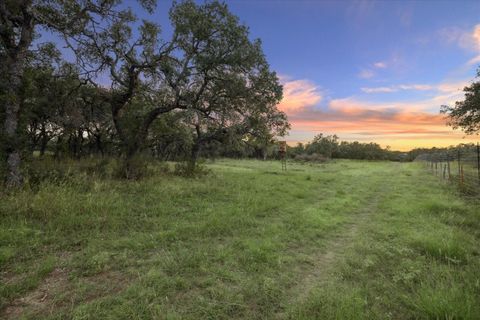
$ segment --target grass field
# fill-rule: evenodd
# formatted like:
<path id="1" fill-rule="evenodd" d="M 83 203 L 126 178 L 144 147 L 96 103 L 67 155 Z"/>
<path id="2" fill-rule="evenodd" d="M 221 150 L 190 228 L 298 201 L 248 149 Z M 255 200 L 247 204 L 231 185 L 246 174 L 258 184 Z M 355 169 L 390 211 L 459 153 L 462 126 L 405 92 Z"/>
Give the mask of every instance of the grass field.
<path id="1" fill-rule="evenodd" d="M 414 163 L 339 161 L 321 165 L 290 164 L 286 173 L 280 171 L 280 162 L 222 160 L 207 165 L 213 172 L 199 179 L 187 179 L 158 171 L 148 178 L 134 183 L 79 175 L 78 183 L 46 183 L 36 191 L 23 191 L 0 198 L 0 261 L 1 267 L 0 318 L 13 319 L 204 319 L 480 319 L 480 204 L 460 198 L 450 186 L 442 184 L 423 167 Z"/>

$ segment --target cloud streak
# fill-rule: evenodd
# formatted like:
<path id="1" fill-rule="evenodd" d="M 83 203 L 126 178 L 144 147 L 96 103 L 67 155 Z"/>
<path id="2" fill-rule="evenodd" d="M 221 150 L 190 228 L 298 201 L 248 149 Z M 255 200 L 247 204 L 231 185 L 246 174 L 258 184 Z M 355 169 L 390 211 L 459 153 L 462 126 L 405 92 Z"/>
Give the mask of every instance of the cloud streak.
<path id="1" fill-rule="evenodd" d="M 459 82 L 447 83 L 443 83 L 438 85 L 420 84 L 403 84 L 385 87 L 364 87 L 360 90 L 368 94 L 381 93 L 389 93 L 401 91 L 406 91 L 410 90 L 415 91 L 437 91 L 447 93 L 454 93 L 460 91 L 469 82 L 465 81 L 457 81 Z"/>

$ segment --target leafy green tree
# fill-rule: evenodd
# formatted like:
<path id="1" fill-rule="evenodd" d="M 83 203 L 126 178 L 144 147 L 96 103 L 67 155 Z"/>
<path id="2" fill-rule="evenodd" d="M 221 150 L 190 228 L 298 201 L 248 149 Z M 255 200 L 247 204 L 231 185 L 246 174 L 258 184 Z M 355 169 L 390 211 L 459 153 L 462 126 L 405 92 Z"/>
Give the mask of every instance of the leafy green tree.
<path id="1" fill-rule="evenodd" d="M 291 147 L 287 148 L 287 153 L 290 158 L 294 158 L 299 155 L 301 155 L 305 153 L 305 147 L 303 143 L 299 142 L 296 145 Z"/>
<path id="2" fill-rule="evenodd" d="M 103 19 L 115 20 L 126 15 L 128 10 L 117 10 L 120 2 L 112 0 L 12 0 L 1 0 L 0 5 L 0 55 L 2 59 L 2 78 L 0 82 L 1 101 L 3 106 L 2 150 L 4 154 L 6 167 L 5 183 L 7 187 L 17 187 L 22 184 L 21 163 L 20 155 L 22 150 L 21 137 L 21 130 L 19 130 L 19 120 L 23 113 L 21 95 L 23 88 L 24 74 L 33 41 L 39 28 L 56 33 L 68 39 L 85 31 L 90 26 Z M 148 9 L 153 10 L 154 0 L 144 0 L 140 2 Z"/>
<path id="3" fill-rule="evenodd" d="M 153 155 L 155 157 L 165 161 L 183 161 L 188 159 L 193 143 L 193 137 L 191 133 L 191 127 L 186 124 L 183 120 L 184 115 L 180 112 L 173 112 L 164 115 L 152 124 L 148 135 L 147 144 Z"/>
<path id="4" fill-rule="evenodd" d="M 194 168 L 202 147 L 214 141 L 231 144 L 237 144 L 243 142 L 261 150 L 262 157 L 266 157 L 267 147 L 273 143 L 275 136 L 284 136 L 290 127 L 285 114 L 276 108 L 282 97 L 282 89 L 275 74 L 270 72 L 261 52 L 254 53 L 258 58 L 258 65 L 247 73 L 236 73 L 235 78 L 223 76 L 227 81 L 221 80 L 214 84 L 210 94 L 205 96 L 203 101 L 196 105 L 190 122 L 193 128 L 194 141 L 190 159 L 190 169 Z M 218 92 L 225 92 L 221 97 Z"/>
<path id="5" fill-rule="evenodd" d="M 226 5 L 214 0 L 198 6 L 193 0 L 173 4 L 169 13 L 174 32 L 170 40 L 160 39 L 160 28 L 154 23 L 143 21 L 136 37 L 131 27 L 136 18 L 132 15 L 127 15 L 106 25 L 94 26 L 69 42 L 74 50 L 82 53 L 85 69 L 91 69 L 92 64 L 96 64 L 95 73 L 109 72 L 111 85 L 105 100 L 111 105 L 113 122 L 122 146 L 125 163 L 125 174 L 129 176 L 131 160 L 145 145 L 152 123 L 161 116 L 173 112 L 181 112 L 189 117 L 186 122 L 195 129 L 192 133 L 198 136 L 197 142 L 192 147 L 192 153 L 196 155 L 200 145 L 225 134 L 235 132 L 246 134 L 254 122 L 271 117 L 270 113 L 280 114 L 275 105 L 281 99 L 282 89 L 274 72 L 270 71 L 261 49 L 260 40 L 251 41 L 248 36 L 248 28 L 238 22 L 238 18 L 230 13 Z"/>
<path id="6" fill-rule="evenodd" d="M 21 95 L 22 118 L 23 122 L 20 126 L 20 131 L 26 131 L 28 140 L 28 153 L 38 149 L 42 156 L 45 152 L 48 144 L 52 139 L 57 138 L 64 130 L 68 122 L 81 122 L 76 113 L 79 108 L 78 103 L 81 84 L 76 68 L 71 64 L 63 62 L 60 58 L 60 54 L 52 43 L 40 46 L 29 58 L 23 76 L 23 87 Z"/>
<path id="7" fill-rule="evenodd" d="M 462 101 L 457 101 L 453 107 L 444 104 L 441 108 L 441 112 L 447 115 L 449 118 L 448 124 L 455 129 L 460 128 L 468 134 L 480 133 L 480 81 L 478 80 L 463 88 L 465 99 Z M 477 72 L 477 80 L 480 76 L 480 68 Z"/>
<path id="8" fill-rule="evenodd" d="M 315 153 L 320 154 L 326 157 L 331 158 L 333 153 L 337 150 L 339 142 L 338 141 L 338 137 L 335 135 L 329 135 L 325 136 L 321 133 L 313 138 L 312 142 L 307 145 L 305 149 L 308 154 L 312 154 Z"/>

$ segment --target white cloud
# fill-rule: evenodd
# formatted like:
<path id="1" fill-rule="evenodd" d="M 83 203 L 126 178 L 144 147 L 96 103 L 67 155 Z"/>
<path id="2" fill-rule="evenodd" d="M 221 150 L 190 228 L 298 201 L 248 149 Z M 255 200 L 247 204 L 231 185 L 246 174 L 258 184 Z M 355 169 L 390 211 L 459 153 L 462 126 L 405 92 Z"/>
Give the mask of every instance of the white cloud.
<path id="1" fill-rule="evenodd" d="M 430 85 L 420 84 L 400 84 L 402 85 L 397 85 L 386 87 L 365 87 L 361 88 L 362 91 L 366 93 L 389 93 L 396 92 L 402 90 L 408 90 L 425 91 L 434 89 L 435 88 Z"/>
<path id="2" fill-rule="evenodd" d="M 383 69 L 387 67 L 387 64 L 385 62 L 381 61 L 374 63 L 374 67 L 378 68 Z"/>
<path id="3" fill-rule="evenodd" d="M 367 87 L 361 88 L 361 90 L 366 93 L 389 93 L 393 92 L 398 91 L 396 88 L 390 87 L 375 87 L 371 88 Z"/>
<path id="4" fill-rule="evenodd" d="M 448 44 L 455 44 L 464 49 L 472 51 L 476 53 L 476 56 L 468 61 L 466 64 L 469 66 L 480 63 L 480 24 L 476 24 L 473 29 L 467 30 L 456 27 L 442 28 L 439 33 L 441 40 Z"/>
<path id="5" fill-rule="evenodd" d="M 368 79 L 372 78 L 375 74 L 372 70 L 366 69 L 362 69 L 358 75 L 358 77 L 362 78 L 363 79 Z"/>
<path id="6" fill-rule="evenodd" d="M 430 85 L 420 84 L 415 84 L 411 85 L 399 85 L 398 87 L 402 90 L 413 90 L 422 91 L 431 90 L 434 88 Z"/>
<path id="7" fill-rule="evenodd" d="M 467 65 L 472 66 L 470 65 L 480 64 L 480 55 L 477 56 L 471 59 L 467 62 Z"/>

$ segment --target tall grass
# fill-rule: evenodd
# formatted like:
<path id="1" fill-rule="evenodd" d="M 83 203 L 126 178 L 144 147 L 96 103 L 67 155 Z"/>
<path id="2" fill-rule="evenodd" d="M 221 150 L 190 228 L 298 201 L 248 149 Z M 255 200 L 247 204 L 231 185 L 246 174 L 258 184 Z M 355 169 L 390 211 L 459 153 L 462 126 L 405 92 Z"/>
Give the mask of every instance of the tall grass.
<path id="1" fill-rule="evenodd" d="M 115 178 L 115 162 L 90 159 L 80 162 L 41 163 L 55 174 L 47 174 L 16 193 L 4 194 L 0 200 L 0 265 L 2 277 L 0 288 L 0 315 L 5 318 L 50 319 L 410 319 L 474 319 L 478 315 L 480 258 L 477 245 L 480 233 L 478 204 L 467 202 L 415 164 L 355 161 L 339 161 L 322 164 L 288 163 L 288 171 L 282 173 L 279 161 L 221 160 L 206 164 L 209 174 L 194 178 L 175 175 L 174 164 L 149 163 L 149 176 L 134 182 Z"/>

